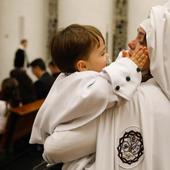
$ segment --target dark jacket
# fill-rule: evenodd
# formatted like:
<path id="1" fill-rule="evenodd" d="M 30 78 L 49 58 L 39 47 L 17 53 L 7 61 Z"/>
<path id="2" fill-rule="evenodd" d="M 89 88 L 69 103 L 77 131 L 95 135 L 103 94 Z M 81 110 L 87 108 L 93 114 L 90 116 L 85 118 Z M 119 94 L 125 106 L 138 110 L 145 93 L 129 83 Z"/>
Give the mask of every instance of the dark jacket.
<path id="1" fill-rule="evenodd" d="M 36 93 L 38 99 L 46 98 L 47 95 L 51 87 L 54 82 L 54 78 L 47 72 L 45 72 L 34 84 L 35 89 Z"/>
<path id="2" fill-rule="evenodd" d="M 14 78 L 18 81 L 20 94 L 21 98 L 21 102 L 24 104 L 29 103 L 35 100 L 36 98 L 36 96 L 33 83 L 31 79 L 28 75 L 25 70 L 17 68 L 18 69 L 13 69 L 10 73 L 10 77 Z"/>
<path id="3" fill-rule="evenodd" d="M 16 68 L 20 68 L 24 67 L 24 64 L 26 56 L 25 51 L 22 49 L 18 49 L 15 54 L 14 63 L 14 67 Z"/>

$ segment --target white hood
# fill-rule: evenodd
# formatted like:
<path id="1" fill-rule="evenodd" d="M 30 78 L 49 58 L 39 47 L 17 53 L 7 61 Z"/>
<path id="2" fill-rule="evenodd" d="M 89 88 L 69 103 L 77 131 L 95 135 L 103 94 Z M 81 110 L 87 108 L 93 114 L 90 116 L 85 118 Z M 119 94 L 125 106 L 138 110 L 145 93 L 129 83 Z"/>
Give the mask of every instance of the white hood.
<path id="1" fill-rule="evenodd" d="M 150 19 L 148 19 L 141 23 L 140 25 L 146 32 L 147 44 L 149 49 L 150 55 L 150 70 L 152 75 L 155 80 L 159 85 L 170 101 L 170 1 L 168 1 L 168 3 L 163 6 L 157 6 L 152 8 L 150 14 Z"/>

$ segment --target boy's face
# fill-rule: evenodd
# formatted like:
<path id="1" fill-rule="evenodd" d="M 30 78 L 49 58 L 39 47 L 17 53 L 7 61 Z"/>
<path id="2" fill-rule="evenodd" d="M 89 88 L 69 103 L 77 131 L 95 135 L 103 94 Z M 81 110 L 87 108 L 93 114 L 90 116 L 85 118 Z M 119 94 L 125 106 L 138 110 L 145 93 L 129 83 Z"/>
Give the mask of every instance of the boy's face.
<path id="1" fill-rule="evenodd" d="M 106 52 L 106 48 L 104 43 L 102 39 L 99 37 L 100 42 L 100 46 L 98 48 L 97 46 L 91 51 L 87 60 L 86 59 L 86 64 L 87 70 L 91 70 L 99 72 L 106 66 L 107 62 L 108 54 Z"/>

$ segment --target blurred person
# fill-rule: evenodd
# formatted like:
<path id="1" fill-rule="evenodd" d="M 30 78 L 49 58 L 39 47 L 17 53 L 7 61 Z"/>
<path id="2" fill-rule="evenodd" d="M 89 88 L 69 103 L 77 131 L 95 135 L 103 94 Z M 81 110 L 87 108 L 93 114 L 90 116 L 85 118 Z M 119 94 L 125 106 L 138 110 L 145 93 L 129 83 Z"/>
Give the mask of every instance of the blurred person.
<path id="1" fill-rule="evenodd" d="M 55 79 L 46 71 L 46 67 L 45 63 L 42 58 L 38 58 L 34 60 L 28 65 L 31 67 L 32 71 L 32 73 L 36 76 L 38 80 L 34 82 L 34 85 L 36 96 L 38 99 L 46 98 L 47 95 L 50 89 L 53 84 Z"/>
<path id="2" fill-rule="evenodd" d="M 28 58 L 26 53 L 26 49 L 28 44 L 28 41 L 26 39 L 22 39 L 20 42 L 20 43 L 19 47 L 15 53 L 14 62 L 14 68 L 24 68 L 24 66 L 28 64 Z"/>
<path id="3" fill-rule="evenodd" d="M 7 78 L 3 80 L 1 85 L 1 89 L 2 97 L 1 99 L 7 102 L 10 106 L 11 107 L 16 107 L 20 105 L 21 101 L 21 99 L 19 89 L 19 85 L 16 79 L 11 78 Z"/>
<path id="4" fill-rule="evenodd" d="M 3 133 L 6 123 L 8 116 L 8 109 L 12 107 L 18 107 L 21 103 L 21 98 L 20 98 L 18 82 L 15 79 L 11 78 L 7 78 L 3 80 L 1 86 L 1 90 L 0 107 L 0 133 Z"/>
<path id="5" fill-rule="evenodd" d="M 22 104 L 24 104 L 32 102 L 36 99 L 36 96 L 34 87 L 33 83 L 31 79 L 28 75 L 25 70 L 16 68 L 16 69 L 11 70 L 10 73 L 10 77 L 16 79 L 18 83 L 20 94 Z"/>

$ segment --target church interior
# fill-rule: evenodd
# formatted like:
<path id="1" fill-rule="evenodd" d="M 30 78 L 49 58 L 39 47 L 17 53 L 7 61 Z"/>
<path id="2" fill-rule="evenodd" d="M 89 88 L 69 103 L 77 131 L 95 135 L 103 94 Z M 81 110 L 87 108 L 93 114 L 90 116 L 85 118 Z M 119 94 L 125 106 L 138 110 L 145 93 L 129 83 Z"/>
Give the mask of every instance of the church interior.
<path id="1" fill-rule="evenodd" d="M 133 0 L 58 0 L 0 0 L 0 73 L 1 91 L 5 90 L 5 83 L 8 88 L 13 85 L 12 89 L 17 86 L 23 89 L 18 89 L 25 95 L 29 94 L 29 98 L 21 97 L 17 98 L 17 91 L 13 96 L 9 94 L 10 90 L 6 90 L 7 98 L 2 98 L 2 100 L 6 100 L 5 107 L 0 103 L 0 112 L 4 109 L 6 114 L 0 114 L 0 169 L 3 170 L 30 170 L 34 168 L 43 161 L 42 155 L 43 151 L 43 146 L 38 144 L 29 144 L 29 140 L 33 123 L 36 115 L 44 100 L 46 95 L 36 98 L 30 89 L 26 90 L 29 82 L 34 83 L 39 77 L 39 73 L 35 74 L 34 65 L 36 62 L 41 65 L 45 66 L 45 70 L 50 76 L 53 74 L 50 68 L 51 57 L 50 54 L 50 43 L 52 38 L 56 33 L 59 30 L 66 27 L 71 24 L 77 24 L 92 25 L 98 28 L 102 33 L 104 37 L 106 45 L 106 51 L 108 52 L 110 61 L 114 61 L 121 50 L 129 48 L 127 47 L 128 41 L 133 39 L 136 34 L 139 23 L 147 18 L 150 10 L 152 6 L 164 4 L 165 0 L 142 0 L 144 1 Z M 17 65 L 15 59 L 18 48 L 21 48 L 19 52 L 24 53 L 24 62 Z M 23 87 L 19 85 L 21 73 L 25 78 Z M 19 67 L 22 71 L 19 74 L 15 69 Z M 26 40 L 26 46 L 22 46 L 23 42 L 22 40 Z M 49 78 L 48 84 L 51 80 L 52 84 L 55 81 Z M 11 77 L 18 81 L 10 81 Z M 56 169 L 61 169 L 61 167 L 57 167 Z M 14 98 L 14 102 L 10 101 Z"/>

